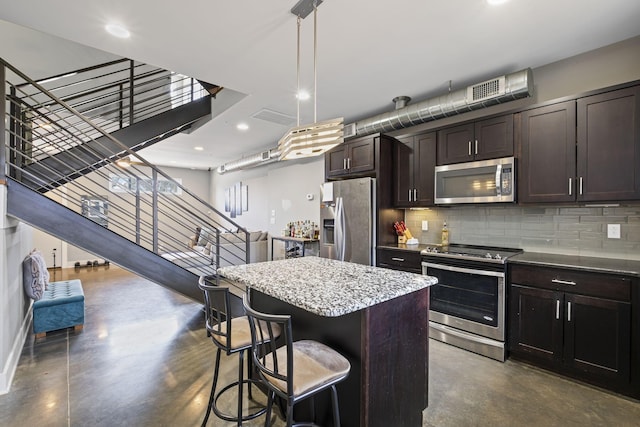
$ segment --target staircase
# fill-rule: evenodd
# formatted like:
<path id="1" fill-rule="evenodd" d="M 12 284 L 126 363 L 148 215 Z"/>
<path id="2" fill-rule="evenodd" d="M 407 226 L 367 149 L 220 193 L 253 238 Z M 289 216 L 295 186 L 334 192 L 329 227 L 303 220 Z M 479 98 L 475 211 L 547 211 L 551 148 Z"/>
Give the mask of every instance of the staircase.
<path id="1" fill-rule="evenodd" d="M 249 259 L 249 233 L 216 209 L 136 153 L 141 149 L 177 133 L 195 129 L 211 117 L 211 99 L 223 88 L 128 60 L 116 61 L 35 82 L 0 58 L 1 97 L 6 100 L 0 107 L 3 119 L 0 124 L 0 162 L 4 166 L 0 172 L 0 181 L 7 185 L 7 212 L 20 220 L 148 279 L 196 300 L 203 300 L 196 281 L 200 275 L 215 277 L 216 264 L 242 264 Z M 219 256 L 215 257 L 192 250 L 187 244 L 197 227 L 205 227 L 213 231 L 208 243 Z M 236 231 L 245 236 L 244 241 L 235 244 L 244 256 L 226 256 L 219 251 L 220 243 L 228 243 L 224 233 Z M 136 163 L 128 161 L 135 155 Z"/>

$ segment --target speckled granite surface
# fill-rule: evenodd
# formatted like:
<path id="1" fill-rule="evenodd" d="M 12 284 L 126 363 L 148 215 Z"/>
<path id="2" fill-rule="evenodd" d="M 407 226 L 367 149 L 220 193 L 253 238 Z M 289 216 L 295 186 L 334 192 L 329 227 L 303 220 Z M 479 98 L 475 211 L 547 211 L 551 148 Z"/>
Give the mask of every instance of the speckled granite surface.
<path id="1" fill-rule="evenodd" d="M 575 256 L 529 252 L 510 257 L 507 263 L 536 265 L 552 267 L 561 267 L 589 271 L 631 275 L 640 277 L 640 261 L 608 258 Z"/>
<path id="2" fill-rule="evenodd" d="M 437 279 L 433 277 L 316 257 L 295 258 L 219 268 L 218 273 L 229 279 L 239 282 L 268 295 L 318 315 L 328 317 L 335 317 L 351 313 L 388 300 L 419 290 L 437 283 Z"/>

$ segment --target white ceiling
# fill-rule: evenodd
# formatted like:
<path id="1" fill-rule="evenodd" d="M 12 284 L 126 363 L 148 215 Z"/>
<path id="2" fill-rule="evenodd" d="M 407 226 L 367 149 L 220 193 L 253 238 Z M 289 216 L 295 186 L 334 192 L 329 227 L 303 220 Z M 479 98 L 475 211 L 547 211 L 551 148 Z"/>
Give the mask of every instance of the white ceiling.
<path id="1" fill-rule="evenodd" d="M 52 35 L 113 54 L 152 64 L 229 88 L 247 96 L 193 134 L 175 136 L 141 152 L 144 158 L 161 165 L 208 168 L 274 147 L 288 127 L 252 118 L 253 114 L 265 108 L 296 117 L 296 17 L 289 12 L 297 0 L 272 0 L 159 2 L 155 0 L 55 0 L 0 0 L 0 19 L 45 33 L 34 36 L 38 43 L 21 40 L 19 53 L 6 48 L 16 42 L 15 33 L 27 37 L 28 30 L 18 29 L 8 42 L 3 34 L 0 51 L 4 59 L 16 65 L 35 61 L 42 72 L 58 53 L 75 65 L 92 64 L 107 54 L 60 41 Z M 344 116 L 346 124 L 394 108 L 391 99 L 401 94 L 420 100 L 447 92 L 450 80 L 454 89 L 528 67 L 533 68 L 635 36 L 640 34 L 640 0 L 514 0 L 499 6 L 489 6 L 485 0 L 325 0 L 318 8 L 318 120 Z M 301 87 L 313 92 L 313 14 L 302 22 Z M 104 32 L 104 25 L 118 21 L 132 32 L 130 39 L 117 39 Z M 301 106 L 301 123 L 313 121 L 313 100 Z M 251 128 L 243 133 L 235 129 L 238 122 L 247 122 Z M 194 151 L 194 146 L 205 146 L 204 152 Z"/>

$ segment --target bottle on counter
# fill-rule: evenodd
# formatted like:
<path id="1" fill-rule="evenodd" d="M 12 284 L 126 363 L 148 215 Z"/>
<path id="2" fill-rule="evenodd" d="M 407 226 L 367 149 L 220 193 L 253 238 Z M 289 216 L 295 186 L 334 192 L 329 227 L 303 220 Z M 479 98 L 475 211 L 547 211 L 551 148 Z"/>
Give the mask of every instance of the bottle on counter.
<path id="1" fill-rule="evenodd" d="M 446 221 L 445 221 L 443 225 L 441 239 L 441 243 L 443 247 L 449 246 L 449 230 Z"/>

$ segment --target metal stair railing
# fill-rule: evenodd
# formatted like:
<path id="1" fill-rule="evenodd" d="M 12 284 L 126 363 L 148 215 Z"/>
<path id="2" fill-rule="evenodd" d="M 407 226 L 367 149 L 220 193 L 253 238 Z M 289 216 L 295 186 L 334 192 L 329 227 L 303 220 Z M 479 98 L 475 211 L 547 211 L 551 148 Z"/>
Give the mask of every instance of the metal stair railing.
<path id="1" fill-rule="evenodd" d="M 6 100 L 0 108 L 3 118 L 0 128 L 0 160 L 4 166 L 0 174 L 0 182 L 6 176 L 19 182 L 24 176 L 38 188 L 48 188 L 44 195 L 77 212 L 92 219 L 112 231 L 198 275 L 211 275 L 217 266 L 246 263 L 249 258 L 249 233 L 210 204 L 136 153 L 137 161 L 125 166 L 122 161 L 134 158 L 134 151 L 112 136 L 107 129 L 112 129 L 109 118 L 93 119 L 100 123 L 109 125 L 104 128 L 77 110 L 73 105 L 84 107 L 92 105 L 87 111 L 95 109 L 95 104 L 77 92 L 73 95 L 64 94 L 72 105 L 34 81 L 0 58 L 0 79 L 3 83 L 0 95 Z M 72 169 L 66 164 L 45 167 L 47 176 L 31 171 L 28 166 L 53 158 L 51 154 L 66 151 L 75 146 Z M 134 112 L 121 121 L 119 112 L 116 127 L 128 122 L 132 116 L 136 120 L 156 110 L 155 103 L 137 102 L 143 107 L 143 112 Z M 210 231 L 202 235 L 200 243 L 209 247 L 204 253 L 193 249 L 188 245 L 197 228 Z M 80 169 L 92 172 L 69 182 L 69 177 L 77 174 Z M 56 181 L 67 182 L 64 186 L 53 185 L 50 179 L 53 174 Z M 178 99 L 194 99 L 191 94 L 181 93 Z M 101 159 L 92 163 L 84 163 L 84 158 Z M 114 150 L 99 141 L 107 139 Z M 82 94 L 101 92 L 83 89 Z M 164 91 L 155 87 L 149 91 Z M 52 90 L 60 91 L 60 85 Z"/>
<path id="2" fill-rule="evenodd" d="M 36 83 L 79 112 L 93 123 L 109 133 L 141 121 L 161 112 L 172 109 L 208 95 L 202 87 L 195 79 L 127 59 L 122 59 L 64 74 L 42 79 Z M 15 86 L 12 90 L 21 93 L 11 95 L 31 98 L 31 110 L 22 111 L 23 114 L 31 114 L 34 125 L 44 127 L 51 126 L 51 118 L 44 115 L 42 111 L 49 111 L 65 119 L 92 138 L 99 137 L 99 133 L 64 109 L 53 104 L 47 93 L 41 92 L 33 85 L 22 83 Z M 72 147 L 59 141 L 60 149 L 68 149 Z M 53 156 L 55 151 L 46 153 Z"/>

